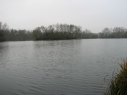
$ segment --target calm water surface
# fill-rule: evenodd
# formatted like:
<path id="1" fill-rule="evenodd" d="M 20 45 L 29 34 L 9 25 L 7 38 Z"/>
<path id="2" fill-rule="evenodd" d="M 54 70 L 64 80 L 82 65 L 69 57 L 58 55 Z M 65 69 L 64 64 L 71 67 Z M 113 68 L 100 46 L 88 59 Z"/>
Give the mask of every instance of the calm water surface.
<path id="1" fill-rule="evenodd" d="M 118 68 L 118 64 L 114 64 L 117 62 L 121 59 L 126 58 L 127 56 L 127 39 L 87 39 L 83 40 L 73 40 L 51 41 L 36 41 L 4 42 L 0 43 L 0 95 L 103 95 L 106 89 L 105 86 L 108 85 L 104 81 L 105 76 L 107 75 L 111 75 L 115 68 Z"/>

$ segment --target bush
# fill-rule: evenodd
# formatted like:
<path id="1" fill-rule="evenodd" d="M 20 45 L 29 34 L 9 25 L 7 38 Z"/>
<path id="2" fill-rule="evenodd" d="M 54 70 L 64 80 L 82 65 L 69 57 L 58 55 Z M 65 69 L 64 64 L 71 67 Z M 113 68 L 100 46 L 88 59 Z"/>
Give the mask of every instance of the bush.
<path id="1" fill-rule="evenodd" d="M 121 68 L 115 76 L 115 77 L 112 78 L 108 89 L 105 95 L 127 95 L 127 59 L 123 59 L 125 60 L 122 60 L 122 64 L 119 64 Z"/>

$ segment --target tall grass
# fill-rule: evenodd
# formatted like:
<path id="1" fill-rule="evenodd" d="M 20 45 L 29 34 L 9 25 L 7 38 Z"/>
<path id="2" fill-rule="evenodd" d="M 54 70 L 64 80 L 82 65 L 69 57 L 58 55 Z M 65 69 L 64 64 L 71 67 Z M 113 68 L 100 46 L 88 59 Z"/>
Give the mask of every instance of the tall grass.
<path id="1" fill-rule="evenodd" d="M 119 63 L 121 69 L 120 69 L 116 75 L 112 78 L 108 89 L 105 95 L 127 95 L 127 59 L 122 60 L 122 63 L 121 64 Z"/>

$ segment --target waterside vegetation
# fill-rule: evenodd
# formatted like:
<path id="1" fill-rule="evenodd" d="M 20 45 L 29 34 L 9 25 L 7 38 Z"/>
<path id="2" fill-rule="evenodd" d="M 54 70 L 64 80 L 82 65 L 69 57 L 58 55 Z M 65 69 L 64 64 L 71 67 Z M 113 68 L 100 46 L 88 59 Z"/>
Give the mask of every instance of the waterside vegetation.
<path id="1" fill-rule="evenodd" d="M 113 77 L 111 81 L 108 89 L 105 95 L 127 95 L 127 59 L 123 59 L 125 60 L 122 60 L 122 64 L 119 64 L 121 68 L 121 70 L 119 70 L 117 74 L 114 76 Z"/>
<path id="2" fill-rule="evenodd" d="M 18 41 L 35 40 L 56 40 L 73 39 L 85 39 L 102 38 L 127 38 L 127 29 L 126 29 L 122 27 L 116 27 L 113 29 L 105 28 L 101 31 L 103 32 L 95 33 L 93 33 L 89 30 L 88 29 L 82 30 L 83 29 L 79 26 L 74 25 L 70 24 L 71 25 L 67 24 L 60 24 L 50 25 L 47 27 L 43 27 L 45 26 L 38 27 L 33 30 L 29 31 L 30 30 L 24 30 L 26 29 L 23 30 L 9 29 L 7 24 L 2 24 L 4 23 L 0 22 L 0 41 Z"/>

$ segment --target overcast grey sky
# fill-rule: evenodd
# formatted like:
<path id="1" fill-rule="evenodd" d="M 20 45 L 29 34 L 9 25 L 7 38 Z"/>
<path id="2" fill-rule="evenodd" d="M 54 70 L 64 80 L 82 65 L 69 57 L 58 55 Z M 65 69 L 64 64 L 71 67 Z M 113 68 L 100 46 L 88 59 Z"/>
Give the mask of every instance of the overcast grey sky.
<path id="1" fill-rule="evenodd" d="M 95 33 L 95 32 L 99 32 L 103 30 L 102 29 L 106 27 L 110 28 L 117 27 L 123 27 L 127 28 L 127 0 L 0 0 L 0 21 L 9 25 L 9 28 L 20 29 L 26 29 L 31 30 L 39 26 L 47 26 L 52 24 L 63 23 L 72 24 L 76 25 L 81 26 L 83 30 L 86 29 L 88 29 Z"/>

